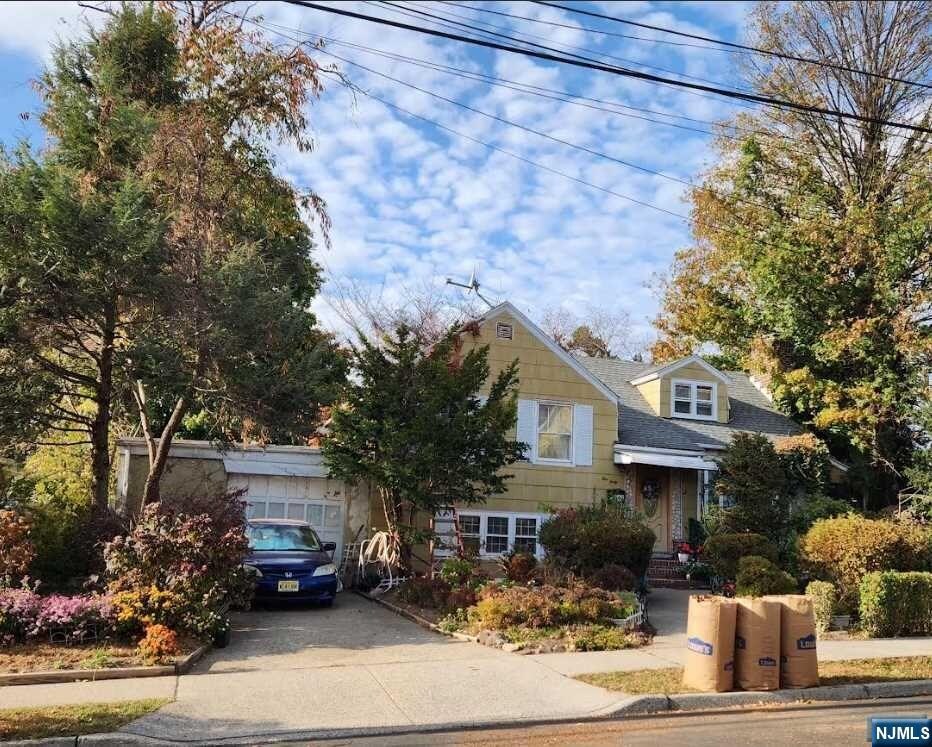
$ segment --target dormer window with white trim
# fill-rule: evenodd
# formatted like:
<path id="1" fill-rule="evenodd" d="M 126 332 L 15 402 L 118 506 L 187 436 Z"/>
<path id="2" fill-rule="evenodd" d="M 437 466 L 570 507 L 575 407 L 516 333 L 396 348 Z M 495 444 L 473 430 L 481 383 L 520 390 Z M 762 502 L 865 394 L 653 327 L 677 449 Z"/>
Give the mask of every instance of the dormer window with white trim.
<path id="1" fill-rule="evenodd" d="M 717 420 L 717 383 L 673 379 L 671 383 L 671 401 L 672 417 L 712 420 Z"/>

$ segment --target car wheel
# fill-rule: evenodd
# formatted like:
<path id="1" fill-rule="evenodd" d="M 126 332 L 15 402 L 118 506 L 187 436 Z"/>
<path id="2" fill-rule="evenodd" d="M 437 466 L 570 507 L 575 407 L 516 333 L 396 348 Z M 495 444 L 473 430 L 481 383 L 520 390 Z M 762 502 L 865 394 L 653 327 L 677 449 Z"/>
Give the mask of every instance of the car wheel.
<path id="1" fill-rule="evenodd" d="M 332 599 L 321 602 L 320 601 L 320 606 L 324 608 L 329 608 L 333 607 L 334 601 L 335 600 Z"/>

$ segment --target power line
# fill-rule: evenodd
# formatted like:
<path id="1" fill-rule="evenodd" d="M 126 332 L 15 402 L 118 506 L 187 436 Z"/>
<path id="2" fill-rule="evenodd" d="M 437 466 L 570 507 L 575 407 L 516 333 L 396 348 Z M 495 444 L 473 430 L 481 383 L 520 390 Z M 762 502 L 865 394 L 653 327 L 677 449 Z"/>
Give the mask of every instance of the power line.
<path id="1" fill-rule="evenodd" d="M 437 18 L 446 18 L 449 22 L 473 31 L 483 31 L 487 29 L 496 29 L 500 31 L 513 31 L 507 27 L 483 22 L 449 11 L 434 11 L 443 15 L 439 16 L 396 2 L 376 0 L 377 5 L 393 9 L 397 12 L 401 8 L 424 17 Z M 695 80 L 712 85 L 721 85 L 717 82 L 697 76 L 644 62 L 568 44 L 559 44 L 563 49 L 558 49 L 537 45 L 544 49 L 566 53 L 564 49 L 573 50 L 589 55 L 580 59 L 592 60 L 592 56 L 598 57 L 671 74 L 687 79 Z M 519 33 L 524 37 L 551 41 L 548 37 L 521 30 L 513 33 Z M 449 16 L 472 23 L 461 23 L 449 20 Z M 511 39 L 517 38 L 509 35 L 494 34 L 498 36 Z M 480 24 L 483 30 L 471 24 Z M 522 43 L 531 44 L 523 39 L 519 39 Z M 373 4 L 372 0 L 367 0 L 367 4 Z M 442 3 L 448 6 L 452 3 Z"/>
<path id="2" fill-rule="evenodd" d="M 712 132 L 708 130 L 624 112 L 608 107 L 617 107 L 695 122 L 725 129 L 731 129 L 794 142 L 802 142 L 786 134 L 750 128 L 728 123 L 718 123 L 677 114 L 631 106 L 623 103 L 588 97 L 565 91 L 561 91 L 463 69 L 436 62 L 423 60 L 338 39 L 319 35 L 265 21 L 261 23 L 252 19 L 244 19 L 253 24 L 300 43 L 299 39 L 281 33 L 278 29 L 301 35 L 306 39 L 316 38 L 326 42 L 394 61 L 398 61 L 461 78 L 597 111 L 712 136 L 719 136 L 740 142 L 743 138 L 723 132 Z M 406 86 L 417 87 L 321 49 L 322 52 L 335 58 Z M 773 209 L 746 199 L 741 201 L 768 209 Z M 429 91 L 422 91 L 429 95 L 435 95 Z"/>
<path id="3" fill-rule="evenodd" d="M 650 43 L 700 49 L 717 52 L 726 53 L 733 51 L 712 46 L 679 42 L 663 39 L 657 39 L 613 32 L 574 24 L 562 23 L 555 21 L 547 21 L 537 18 L 506 12 L 485 7 L 477 7 L 447 0 L 437 0 L 443 4 L 466 8 L 477 12 L 488 13 L 510 18 L 523 20 L 553 27 L 584 31 L 590 33 L 594 33 L 606 36 Z"/>
<path id="4" fill-rule="evenodd" d="M 321 72 L 334 76 L 337 82 L 351 90 L 356 91 L 388 107 L 438 128 L 542 170 L 641 206 L 679 219 L 688 224 L 690 222 L 728 234 L 755 241 L 772 248 L 778 248 L 773 244 L 762 239 L 747 236 L 715 224 L 702 221 L 694 216 L 690 217 L 682 214 L 587 181 L 459 131 L 386 100 L 346 80 L 337 73 L 325 70 Z M 531 129 L 485 113 L 463 104 L 452 100 L 358 64 L 327 51 L 320 50 L 334 58 L 433 96 L 483 115 L 548 138 L 569 146 L 586 150 L 594 155 L 599 156 L 669 179 L 689 185 L 690 183 L 641 167 L 635 166 L 603 154 L 543 134 Z M 775 208 L 737 197 L 736 201 L 777 212 Z M 275 32 L 299 44 L 299 39 Z M 255 21 L 249 21 L 260 27 L 264 28 L 263 24 Z M 698 187 L 704 189 L 715 194 L 714 190 L 704 187 Z"/>
<path id="5" fill-rule="evenodd" d="M 304 0 L 284 0 L 290 4 L 387 26 L 507 52 L 585 68 L 650 82 L 716 93 L 726 97 L 824 115 L 900 128 L 932 135 L 932 128 L 905 123 L 895 122 L 848 112 L 844 112 L 755 94 L 751 94 L 694 83 L 669 79 L 644 72 L 525 49 L 432 29 L 423 28 L 380 17 L 359 13 L 341 8 L 326 6 Z"/>
<path id="6" fill-rule="evenodd" d="M 348 59 L 327 50 L 320 51 L 342 62 L 364 70 L 369 73 L 419 92 L 497 122 L 588 154 L 592 156 L 689 187 L 715 193 L 711 188 L 706 186 L 625 160 L 583 145 L 566 140 L 499 116 L 480 110 L 462 102 L 458 101 Z M 773 206 L 742 198 L 736 198 L 739 202 L 773 212 L 778 212 Z"/>
<path id="7" fill-rule="evenodd" d="M 721 45 L 727 48 L 760 55 L 770 56 L 793 61 L 825 67 L 918 87 L 932 89 L 932 84 L 886 75 L 823 60 L 818 60 L 775 51 L 667 28 L 578 8 L 544 0 L 531 0 L 536 4 L 588 16 L 646 29 Z"/>

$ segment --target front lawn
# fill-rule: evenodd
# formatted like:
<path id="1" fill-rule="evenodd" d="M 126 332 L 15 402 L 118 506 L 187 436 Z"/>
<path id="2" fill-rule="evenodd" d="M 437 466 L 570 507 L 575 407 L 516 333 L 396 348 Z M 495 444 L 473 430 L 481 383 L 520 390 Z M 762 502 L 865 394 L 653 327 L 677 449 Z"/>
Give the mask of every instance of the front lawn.
<path id="1" fill-rule="evenodd" d="M 914 680 L 932 678 L 932 656 L 893 658 L 819 662 L 820 685 L 835 685 Z M 660 669 L 602 673 L 579 675 L 578 680 L 610 690 L 619 691 L 634 695 L 645 694 L 673 694 L 692 691 L 682 685 L 683 668 Z"/>
<path id="2" fill-rule="evenodd" d="M 168 699 L 149 699 L 126 702 L 61 706 L 38 708 L 0 709 L 0 741 L 9 741 L 21 739 L 45 739 L 58 736 L 71 736 L 112 731 L 167 704 Z"/>

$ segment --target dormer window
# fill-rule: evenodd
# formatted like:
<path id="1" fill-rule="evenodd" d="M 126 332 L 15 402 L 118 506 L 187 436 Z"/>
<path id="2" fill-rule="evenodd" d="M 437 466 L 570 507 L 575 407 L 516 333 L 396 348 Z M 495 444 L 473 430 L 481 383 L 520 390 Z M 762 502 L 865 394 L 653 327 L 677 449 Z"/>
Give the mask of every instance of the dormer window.
<path id="1" fill-rule="evenodd" d="M 717 420 L 717 383 L 673 379 L 671 383 L 672 390 L 671 398 L 672 417 L 712 420 Z"/>

